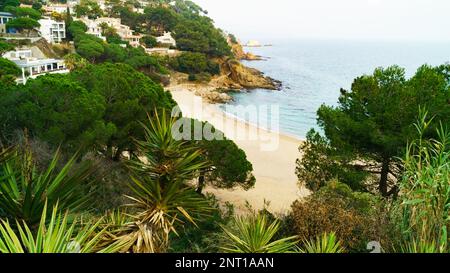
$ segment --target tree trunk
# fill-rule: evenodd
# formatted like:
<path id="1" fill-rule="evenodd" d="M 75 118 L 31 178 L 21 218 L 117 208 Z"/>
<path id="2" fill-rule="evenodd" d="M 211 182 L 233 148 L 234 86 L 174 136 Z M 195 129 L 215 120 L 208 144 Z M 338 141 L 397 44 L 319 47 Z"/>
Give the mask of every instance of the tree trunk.
<path id="1" fill-rule="evenodd" d="M 203 189 L 205 186 L 205 172 L 202 171 L 200 174 L 199 178 L 198 179 L 198 186 L 196 191 L 198 192 L 196 193 L 202 194 Z"/>
<path id="2" fill-rule="evenodd" d="M 390 164 L 390 158 L 388 157 L 383 157 L 382 164 L 381 175 L 379 185 L 379 189 L 382 196 L 386 197 L 389 195 L 388 190 L 388 179 Z"/>

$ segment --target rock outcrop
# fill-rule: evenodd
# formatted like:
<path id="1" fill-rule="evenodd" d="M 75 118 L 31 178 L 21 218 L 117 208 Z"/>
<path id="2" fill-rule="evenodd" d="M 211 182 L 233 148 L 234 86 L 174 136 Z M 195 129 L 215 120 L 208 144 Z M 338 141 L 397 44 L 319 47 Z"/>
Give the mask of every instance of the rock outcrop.
<path id="1" fill-rule="evenodd" d="M 230 43 L 230 45 L 232 49 L 232 51 L 236 59 L 240 60 L 244 60 L 253 61 L 263 60 L 264 59 L 260 56 L 255 55 L 249 52 L 245 52 L 243 49 L 242 45 L 238 43 L 232 44 L 234 43 Z"/>
<path id="2" fill-rule="evenodd" d="M 226 103 L 232 101 L 233 99 L 231 96 L 225 93 L 217 91 L 218 90 L 213 90 L 209 91 L 197 91 L 196 94 L 207 100 L 210 103 Z"/>
<path id="3" fill-rule="evenodd" d="M 231 90 L 236 91 L 254 89 L 280 90 L 281 86 L 281 82 L 266 76 L 263 73 L 256 69 L 248 67 L 242 64 L 239 60 L 261 60 L 261 57 L 249 53 L 245 53 L 242 46 L 238 43 L 232 43 L 229 38 L 229 43 L 232 48 L 234 58 L 228 57 L 214 59 L 220 66 L 220 74 L 213 76 L 210 82 L 189 82 L 187 74 L 172 71 L 171 76 L 169 90 L 175 88 L 183 88 L 192 91 L 206 100 L 211 103 L 226 103 L 234 99 L 226 92 Z"/>
<path id="4" fill-rule="evenodd" d="M 273 90 L 279 90 L 281 86 L 281 83 L 269 77 L 264 76 L 264 74 L 256 69 L 250 68 L 245 66 L 238 61 L 233 59 L 227 59 L 220 62 L 221 66 L 221 75 L 213 80 L 218 88 L 222 88 L 235 89 L 239 90 L 242 89 L 255 89 L 257 88 Z"/>

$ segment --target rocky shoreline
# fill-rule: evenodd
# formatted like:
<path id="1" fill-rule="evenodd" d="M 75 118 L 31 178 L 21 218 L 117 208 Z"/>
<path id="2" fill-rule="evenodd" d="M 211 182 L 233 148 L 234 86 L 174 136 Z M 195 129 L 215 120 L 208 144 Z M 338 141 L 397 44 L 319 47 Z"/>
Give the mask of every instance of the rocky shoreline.
<path id="1" fill-rule="evenodd" d="M 264 75 L 264 73 L 256 69 L 245 66 L 239 61 L 244 60 L 253 60 L 251 61 L 264 60 L 259 56 L 244 52 L 243 48 L 239 43 L 235 44 L 230 44 L 234 53 L 234 58 L 227 57 L 221 58 L 215 60 L 220 66 L 221 73 L 213 77 L 210 82 L 206 83 L 198 82 L 189 82 L 187 74 L 176 72 L 171 73 L 171 84 L 167 87 L 170 91 L 173 87 L 178 87 L 182 86 L 188 90 L 203 98 L 210 103 L 226 103 L 232 101 L 232 96 L 228 93 L 232 92 L 247 91 L 255 89 L 280 90 L 282 86 L 282 82 Z"/>

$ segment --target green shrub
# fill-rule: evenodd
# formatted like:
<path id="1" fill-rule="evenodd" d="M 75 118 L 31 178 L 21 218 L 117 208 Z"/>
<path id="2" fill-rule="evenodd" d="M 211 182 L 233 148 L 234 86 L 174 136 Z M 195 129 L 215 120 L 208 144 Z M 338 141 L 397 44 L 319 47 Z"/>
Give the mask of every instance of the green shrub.
<path id="1" fill-rule="evenodd" d="M 208 57 L 204 54 L 200 53 L 184 52 L 179 56 L 171 60 L 171 64 L 172 68 L 180 72 L 192 74 L 198 74 L 203 72 L 207 72 L 213 75 L 218 74 L 220 71 L 219 65 L 216 63 L 208 59 Z"/>
<path id="2" fill-rule="evenodd" d="M 189 74 L 188 79 L 190 81 L 196 81 L 197 80 L 197 76 L 194 74 Z"/>
<path id="3" fill-rule="evenodd" d="M 205 218 L 196 223 L 198 227 L 188 226 L 179 231 L 179 236 L 172 235 L 170 252 L 179 253 L 216 253 L 220 251 L 220 246 L 223 240 L 223 231 L 220 225 L 228 225 L 232 219 L 234 212 L 234 207 L 230 204 L 226 204 L 225 208 L 220 207 L 218 202 L 214 196 L 207 196 L 211 201 L 213 207 L 217 209 L 212 212 L 211 217 Z"/>
<path id="4" fill-rule="evenodd" d="M 146 36 L 142 37 L 140 41 L 142 42 L 140 43 L 143 43 L 146 47 L 151 48 L 155 47 L 158 43 L 155 37 L 153 36 Z"/>
<path id="5" fill-rule="evenodd" d="M 206 72 L 201 72 L 203 73 L 200 73 L 196 75 L 197 81 L 202 82 L 210 82 L 212 77 L 210 73 Z"/>

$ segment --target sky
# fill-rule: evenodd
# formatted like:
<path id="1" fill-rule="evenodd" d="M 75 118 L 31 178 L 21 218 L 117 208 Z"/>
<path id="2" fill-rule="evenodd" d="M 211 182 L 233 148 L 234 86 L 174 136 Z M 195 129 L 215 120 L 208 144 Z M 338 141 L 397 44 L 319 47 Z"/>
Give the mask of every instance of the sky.
<path id="1" fill-rule="evenodd" d="M 237 36 L 244 41 L 251 39 L 255 39 L 267 42 L 274 39 L 292 39 L 313 38 L 318 39 L 393 40 L 420 41 L 450 41 L 450 0 L 192 0 L 209 11 L 209 16 L 215 21 L 217 26 Z"/>

